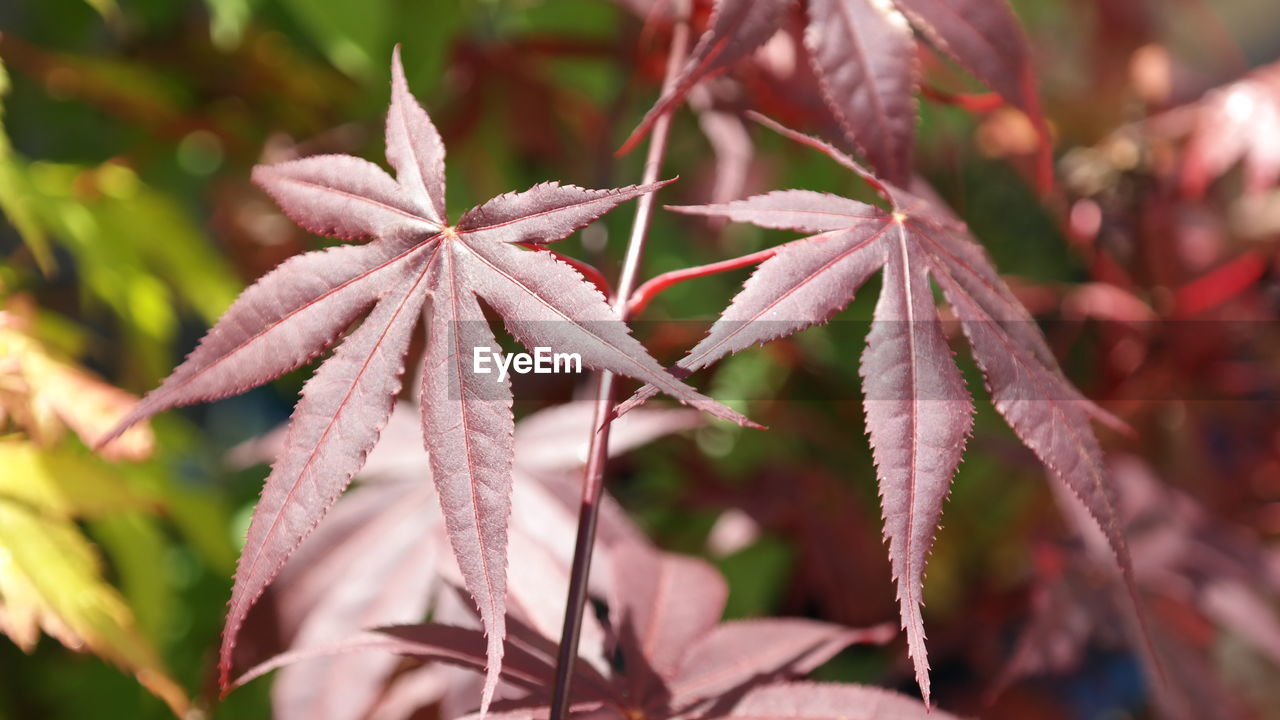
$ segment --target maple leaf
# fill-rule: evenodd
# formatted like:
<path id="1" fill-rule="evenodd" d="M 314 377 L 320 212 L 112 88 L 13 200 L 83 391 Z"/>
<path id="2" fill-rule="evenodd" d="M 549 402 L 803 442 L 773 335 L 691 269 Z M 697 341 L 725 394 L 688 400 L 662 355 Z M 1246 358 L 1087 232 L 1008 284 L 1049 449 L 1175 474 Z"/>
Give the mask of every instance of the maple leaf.
<path id="1" fill-rule="evenodd" d="M 998 275 L 983 250 L 922 184 L 909 191 L 876 178 L 847 156 L 823 142 L 772 124 L 777 131 L 822 151 L 870 183 L 889 203 L 891 211 L 842 197 L 804 190 L 782 190 L 729 203 L 668 209 L 815 234 L 781 246 L 761 264 L 706 335 L 672 371 L 681 378 L 730 354 L 825 322 L 849 303 L 857 290 L 875 271 L 883 271 L 883 285 L 861 362 L 866 422 L 879 480 L 884 526 L 903 624 L 923 696 L 929 698 L 928 665 L 920 606 L 924 568 L 947 494 L 971 427 L 973 406 L 946 339 L 929 281 L 936 281 L 958 319 L 985 377 L 996 407 L 1016 433 L 1054 475 L 1078 497 L 1101 528 L 1127 579 L 1132 574 L 1114 497 L 1099 445 L 1088 423 L 1090 416 L 1118 423 L 1084 397 L 1065 379 L 1037 326 Z M 643 388 L 616 410 L 620 415 L 653 396 L 653 389 Z"/>
<path id="2" fill-rule="evenodd" d="M 100 514 L 105 507 L 91 499 L 72 500 L 69 507 L 29 504 L 29 497 L 11 496 L 7 488 L 0 487 L 0 552 L 6 560 L 0 567 L 0 634 L 9 635 L 25 652 L 33 651 L 41 629 L 72 650 L 91 652 L 133 674 L 141 685 L 165 702 L 177 718 L 188 717 L 189 703 L 184 690 L 169 674 L 157 650 L 142 632 L 124 596 L 105 580 L 103 564 L 96 548 L 76 525 L 75 516 Z M 0 443 L 0 454 L 6 462 L 6 474 L 22 472 L 28 468 L 9 463 L 14 455 L 39 452 L 24 443 Z M 53 463 L 31 463 L 42 470 L 95 470 L 91 462 L 76 463 L 65 457 Z M 128 491 L 117 478 L 99 468 L 86 477 L 103 482 L 101 486 Z M 13 478 L 29 484 L 57 485 L 59 480 L 38 475 L 24 475 Z"/>
<path id="3" fill-rule="evenodd" d="M 236 637 L 251 606 L 359 470 L 391 412 L 414 325 L 424 313 L 429 326 L 421 386 L 422 430 L 450 541 L 467 587 L 478 605 L 489 640 L 490 671 L 483 704 L 491 697 L 502 658 L 508 515 L 510 511 L 513 418 L 510 380 L 473 372 L 473 348 L 499 349 L 481 309 L 480 298 L 493 308 L 520 343 L 578 354 L 583 365 L 655 383 L 684 402 L 735 422 L 750 422 L 671 378 L 629 332 L 593 285 L 549 253 L 521 250 L 519 243 L 545 244 L 565 237 L 625 201 L 655 190 L 665 183 L 605 190 L 547 183 L 492 199 L 448 225 L 444 205 L 444 145 L 427 114 L 408 91 L 397 49 L 392 64 L 392 98 L 386 124 L 386 152 L 396 180 L 368 160 L 326 154 L 254 169 L 254 178 L 295 222 L 313 232 L 351 240 L 370 239 L 369 244 L 341 246 L 292 258 L 245 291 L 191 354 L 118 428 L 177 405 L 211 400 L 242 392 L 302 365 L 327 348 L 358 318 L 365 317 L 308 381 L 293 415 L 282 455 L 274 465 L 252 519 L 236 575 L 220 655 L 221 684 L 226 687 Z"/>
<path id="4" fill-rule="evenodd" d="M 830 717 L 894 719 L 952 718 L 945 713 L 929 712 L 918 701 L 883 690 L 851 685 L 784 682 L 813 670 L 853 643 L 885 643 L 894 631 L 889 625 L 860 630 L 808 619 L 788 618 L 719 622 L 727 593 L 723 578 L 705 561 L 662 552 L 643 542 L 619 544 L 610 555 L 611 592 L 607 598 L 619 662 L 603 670 L 581 660 L 574 667 L 572 710 L 601 711 L 612 717 L 642 717 L 655 720 L 743 717 L 796 719 Z M 437 622 L 369 631 L 328 646 L 280 656 L 251 670 L 242 682 L 284 665 L 314 656 L 382 651 L 482 670 L 485 660 L 483 637 L 476 631 Z M 501 671 L 505 684 L 525 697 L 496 703 L 487 717 L 547 718 L 557 650 L 556 642 L 515 619 L 508 641 L 508 662 Z"/>
<path id="5" fill-rule="evenodd" d="M 1027 41 L 1005 0 L 808 0 L 804 47 L 817 77 L 825 105 L 845 135 L 881 176 L 901 185 L 910 181 L 917 115 L 914 94 L 921 80 L 915 38 L 917 34 L 1029 117 L 1041 140 L 1040 183 L 1047 184 L 1051 173 L 1047 125 L 1035 91 L 1034 74 Z M 747 58 L 777 32 L 792 0 L 718 0 L 709 24 L 672 87 L 653 106 L 622 147 L 621 153 L 633 148 L 659 118 L 683 100 L 693 86 Z"/>
<path id="6" fill-rule="evenodd" d="M 9 300 L 0 312 L 0 429 L 11 423 L 25 432 L 36 444 L 52 446 L 67 427 L 88 444 L 98 443 L 138 402 L 137 398 L 106 383 L 83 368 L 59 358 L 33 333 L 37 312 L 27 297 L 19 296 Z M 141 460 L 150 456 L 154 448 L 154 437 L 150 428 L 142 423 L 99 449 L 101 454 L 111 459 Z"/>

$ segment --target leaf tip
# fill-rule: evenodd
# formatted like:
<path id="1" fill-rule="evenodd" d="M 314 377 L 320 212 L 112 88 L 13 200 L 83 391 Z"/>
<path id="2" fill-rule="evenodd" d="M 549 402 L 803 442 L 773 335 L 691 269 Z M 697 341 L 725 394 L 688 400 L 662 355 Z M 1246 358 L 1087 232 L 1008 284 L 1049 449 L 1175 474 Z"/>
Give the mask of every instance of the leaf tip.
<path id="1" fill-rule="evenodd" d="M 494 636 L 490 634 L 489 663 L 486 672 L 485 682 L 482 692 L 481 702 L 478 715 L 481 720 L 486 716 L 495 694 L 500 677 L 503 645 L 501 639 L 494 643 L 492 639 Z"/>
<path id="2" fill-rule="evenodd" d="M 138 411 L 136 405 L 134 410 L 129 413 L 107 432 L 92 442 L 91 448 L 96 454 L 105 455 L 107 447 L 126 433 L 132 427 L 146 417 L 145 413 Z"/>
<path id="3" fill-rule="evenodd" d="M 408 93 L 407 82 L 403 67 L 401 49 L 401 43 L 396 43 L 393 48 L 392 52 L 391 71 L 391 78 L 393 97 L 398 94 L 404 93 Z"/>
<path id="4" fill-rule="evenodd" d="M 624 157 L 632 152 L 639 143 L 648 133 L 649 127 L 651 123 L 646 118 L 640 125 L 636 127 L 624 142 L 614 153 L 614 157 L 619 158 Z"/>

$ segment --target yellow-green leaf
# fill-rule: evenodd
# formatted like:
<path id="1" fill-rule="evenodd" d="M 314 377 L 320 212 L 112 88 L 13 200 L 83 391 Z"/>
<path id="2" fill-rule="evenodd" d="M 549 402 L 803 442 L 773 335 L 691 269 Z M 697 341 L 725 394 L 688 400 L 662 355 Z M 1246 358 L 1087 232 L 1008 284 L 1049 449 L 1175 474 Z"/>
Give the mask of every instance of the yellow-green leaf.
<path id="1" fill-rule="evenodd" d="M 90 544 L 71 521 L 38 513 L 26 505 L 0 498 L 0 628 L 29 650 L 31 628 L 40 627 L 72 649 L 89 651 L 133 673 L 141 684 L 168 704 L 179 718 L 186 714 L 188 703 L 185 692 L 168 674 L 154 648 L 138 633 L 131 611 L 114 589 L 102 579 L 98 558 Z"/>
<path id="2" fill-rule="evenodd" d="M 103 461 L 89 454 L 64 445 L 55 450 L 42 449 L 25 440 L 0 440 L 0 467 L 5 469 L 0 475 L 0 498 L 21 502 L 44 514 L 65 517 L 95 517 L 117 512 L 154 508 L 156 504 L 126 484 L 115 470 Z"/>
<path id="3" fill-rule="evenodd" d="M 63 425 L 70 428 L 88 445 L 93 445 L 115 425 L 137 402 L 137 398 L 104 382 L 87 371 L 52 356 L 41 343 L 25 332 L 31 320 L 23 317 L 21 309 L 6 309 L 0 316 L 0 413 L 7 414 L 37 443 L 49 445 L 57 438 Z M 150 456 L 154 448 L 154 438 L 148 426 L 133 428 L 100 450 L 108 458 L 139 460 Z"/>

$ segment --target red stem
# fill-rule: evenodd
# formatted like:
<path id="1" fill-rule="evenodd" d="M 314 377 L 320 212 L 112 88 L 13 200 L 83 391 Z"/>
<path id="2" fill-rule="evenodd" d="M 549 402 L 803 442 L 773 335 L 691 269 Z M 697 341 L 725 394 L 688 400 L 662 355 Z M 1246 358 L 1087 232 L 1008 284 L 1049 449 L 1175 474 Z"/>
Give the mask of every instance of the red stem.
<path id="1" fill-rule="evenodd" d="M 564 623 L 561 635 L 549 720 L 567 720 L 570 705 L 572 670 L 576 661 L 586 601 L 591 560 L 594 544 L 608 443 L 616 375 L 604 370 L 599 376 L 593 425 L 583 483 L 578 531 L 570 576 Z M 623 266 L 612 307 L 618 318 L 626 320 L 631 292 L 635 287 L 654 204 L 653 194 L 646 194 L 639 198 Z M 663 95 L 672 87 L 687 55 L 689 40 L 687 2 L 680 9 L 674 28 L 663 87 Z M 660 116 L 653 128 L 641 183 L 648 184 L 657 181 L 666 148 L 670 127 L 670 111 Z"/>
<path id="2" fill-rule="evenodd" d="M 983 113 L 990 112 L 1001 107 L 1005 104 L 1004 100 L 999 94 L 992 92 L 971 94 L 967 93 L 954 93 L 929 85 L 922 85 L 921 94 L 926 98 L 939 103 L 955 106 L 973 113 Z"/>
<path id="3" fill-rule="evenodd" d="M 705 265 L 682 269 L 661 274 L 642 284 L 634 293 L 627 308 L 627 316 L 633 316 L 639 313 L 658 295 L 670 287 L 685 281 L 759 264 L 776 254 L 777 248 L 769 248 L 758 252 L 731 259 Z"/>
<path id="4" fill-rule="evenodd" d="M 874 190 L 891 204 L 895 202 L 893 193 L 889 189 L 879 178 L 843 152 L 826 142 L 787 127 L 765 115 L 749 110 L 747 116 L 769 129 L 795 142 L 823 153 L 842 166 L 855 173 Z"/>
<path id="5" fill-rule="evenodd" d="M 612 297 L 613 292 L 607 280 L 600 271 L 588 263 L 557 252 L 542 244 L 529 242 L 530 243 L 518 243 L 523 247 L 535 251 L 548 252 L 557 259 L 571 266 L 581 274 L 607 297 Z"/>
<path id="6" fill-rule="evenodd" d="M 1230 300 L 1253 286 L 1266 273 L 1268 265 L 1266 259 L 1256 252 L 1249 251 L 1210 272 L 1178 288 L 1174 294 L 1174 316 L 1185 318 L 1210 310 Z"/>

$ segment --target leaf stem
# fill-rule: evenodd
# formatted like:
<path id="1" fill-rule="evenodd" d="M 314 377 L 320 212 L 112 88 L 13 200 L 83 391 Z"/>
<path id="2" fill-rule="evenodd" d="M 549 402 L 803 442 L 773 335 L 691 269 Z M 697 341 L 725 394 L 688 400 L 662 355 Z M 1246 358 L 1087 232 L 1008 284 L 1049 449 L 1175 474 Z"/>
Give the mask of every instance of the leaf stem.
<path id="1" fill-rule="evenodd" d="M 921 85 L 921 93 L 923 97 L 936 102 L 957 107 L 971 113 L 985 113 L 993 111 L 1005 105 L 1004 99 L 998 94 L 993 92 L 979 93 L 955 93 L 930 85 Z"/>
<path id="2" fill-rule="evenodd" d="M 775 255 L 778 248 L 769 248 L 758 252 L 731 259 L 694 267 L 685 268 L 661 274 L 647 281 L 639 287 L 631 297 L 628 307 L 628 316 L 634 316 L 640 312 L 658 295 L 670 287 L 685 281 L 742 268 L 757 265 Z"/>
<path id="3" fill-rule="evenodd" d="M 611 411 L 615 398 L 616 375 L 607 371 L 599 373 L 594 418 L 582 488 L 579 523 L 566 603 L 565 617 L 560 641 L 550 715 L 550 720 L 566 720 L 570 704 L 572 672 L 578 652 L 579 642 L 586 602 L 591 559 L 594 546 L 610 431 Z M 622 270 L 611 304 L 616 314 L 624 320 L 628 317 L 630 296 L 636 284 L 655 201 L 651 192 L 639 198 Z M 689 42 L 687 3 L 681 3 L 674 27 L 663 86 L 664 94 L 672 87 L 686 59 Z M 657 181 L 667 146 L 671 115 L 668 111 L 657 120 L 652 130 L 641 183 L 648 184 Z"/>

